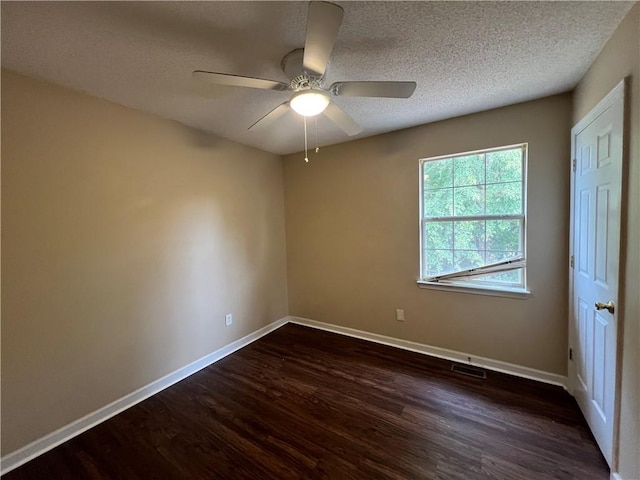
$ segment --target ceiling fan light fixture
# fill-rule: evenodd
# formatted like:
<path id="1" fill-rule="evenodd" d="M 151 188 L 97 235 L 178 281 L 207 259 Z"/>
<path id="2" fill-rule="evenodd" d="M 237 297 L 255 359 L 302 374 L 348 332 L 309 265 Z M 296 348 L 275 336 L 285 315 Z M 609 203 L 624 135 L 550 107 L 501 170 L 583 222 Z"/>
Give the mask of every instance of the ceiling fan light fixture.
<path id="1" fill-rule="evenodd" d="M 317 115 L 323 112 L 329 104 L 330 100 L 327 94 L 322 91 L 310 89 L 294 93 L 290 100 L 290 106 L 295 112 L 303 116 L 308 117 Z"/>

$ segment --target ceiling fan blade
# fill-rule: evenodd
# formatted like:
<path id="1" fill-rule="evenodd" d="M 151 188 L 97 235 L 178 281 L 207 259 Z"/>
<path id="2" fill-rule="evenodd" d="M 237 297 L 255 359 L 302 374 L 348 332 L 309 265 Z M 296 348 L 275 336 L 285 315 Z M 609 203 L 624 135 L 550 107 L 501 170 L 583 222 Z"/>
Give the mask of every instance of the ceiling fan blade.
<path id="1" fill-rule="evenodd" d="M 255 131 L 263 129 L 269 126 L 284 115 L 290 111 L 289 103 L 288 101 L 283 103 L 276 107 L 252 125 L 247 129 Z"/>
<path id="2" fill-rule="evenodd" d="M 287 84 L 276 81 L 257 78 L 211 72 L 197 70 L 193 72 L 193 78 L 217 85 L 222 85 L 270 90 L 284 91 L 291 90 L 291 87 Z"/>
<path id="3" fill-rule="evenodd" d="M 337 82 L 332 85 L 330 91 L 336 95 L 358 97 L 376 97 L 399 98 L 409 98 L 414 92 L 417 85 L 416 82 L 375 81 L 354 81 L 352 82 Z"/>
<path id="4" fill-rule="evenodd" d="M 309 3 L 308 17 L 304 50 L 303 65 L 304 69 L 310 73 L 320 76 L 324 75 L 328 63 L 332 52 L 343 17 L 343 11 L 342 7 L 331 3 L 314 1 Z"/>
<path id="5" fill-rule="evenodd" d="M 348 134 L 346 135 L 352 136 L 362 132 L 362 127 L 355 122 L 350 116 L 334 103 L 332 101 L 324 111 L 324 114 L 338 126 Z"/>

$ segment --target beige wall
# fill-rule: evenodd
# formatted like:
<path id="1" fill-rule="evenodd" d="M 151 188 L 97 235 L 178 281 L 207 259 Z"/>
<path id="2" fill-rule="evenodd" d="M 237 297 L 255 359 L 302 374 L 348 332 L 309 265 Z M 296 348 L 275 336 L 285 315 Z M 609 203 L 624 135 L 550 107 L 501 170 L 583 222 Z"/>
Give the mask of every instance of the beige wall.
<path id="1" fill-rule="evenodd" d="M 623 334 L 622 347 L 621 402 L 620 407 L 619 472 L 623 479 L 640 479 L 640 267 L 640 4 L 637 4 L 628 14 L 575 90 L 573 120 L 575 124 L 608 93 L 623 78 L 630 76 L 627 103 L 629 125 L 628 136 L 627 207 L 626 222 L 626 234 L 622 237 L 624 258 L 620 308 Z"/>
<path id="2" fill-rule="evenodd" d="M 282 158 L 227 141 L 164 120 L 3 70 L 2 85 L 2 454 L 12 451 L 287 314 Z M 224 328 L 224 314 L 234 313 L 234 325 Z"/>
<path id="3" fill-rule="evenodd" d="M 571 111 L 571 95 L 565 94 L 325 148 L 306 165 L 301 154 L 286 156 L 284 165 L 289 297 L 290 314 L 504 361 L 562 375 L 566 374 L 567 328 L 568 200 Z M 418 158 L 511 144 L 529 141 L 528 190 L 528 277 L 532 296 L 525 300 L 421 289 L 415 283 L 419 275 L 418 194 Z M 402 323 L 395 320 L 395 308 L 405 309 L 406 322 Z"/>

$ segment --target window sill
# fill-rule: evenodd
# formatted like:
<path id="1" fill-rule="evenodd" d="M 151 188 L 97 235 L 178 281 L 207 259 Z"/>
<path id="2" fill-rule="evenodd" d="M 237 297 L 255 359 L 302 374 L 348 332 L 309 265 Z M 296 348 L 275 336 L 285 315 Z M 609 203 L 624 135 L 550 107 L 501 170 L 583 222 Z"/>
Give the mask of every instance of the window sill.
<path id="1" fill-rule="evenodd" d="M 471 285 L 459 283 L 448 283 L 430 282 L 418 280 L 417 283 L 419 288 L 430 289 L 479 295 L 494 296 L 521 299 L 526 299 L 530 297 L 532 293 L 528 290 L 519 288 L 503 288 L 492 286 L 487 286 Z"/>

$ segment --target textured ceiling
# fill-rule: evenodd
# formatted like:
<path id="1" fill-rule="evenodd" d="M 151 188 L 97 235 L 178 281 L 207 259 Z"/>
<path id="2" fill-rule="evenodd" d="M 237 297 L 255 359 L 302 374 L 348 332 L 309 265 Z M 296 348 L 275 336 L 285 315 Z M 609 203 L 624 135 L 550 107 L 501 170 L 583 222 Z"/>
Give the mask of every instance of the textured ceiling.
<path id="1" fill-rule="evenodd" d="M 246 131 L 256 120 L 289 98 L 289 93 L 207 85 L 191 79 L 191 71 L 198 69 L 288 81 L 280 68 L 281 57 L 304 44 L 307 2 L 5 2 L 1 3 L 3 67 L 86 92 L 123 105 L 176 120 L 248 145 L 281 154 L 299 151 L 303 148 L 302 118 L 291 112 L 265 131 Z M 419 86 L 411 99 L 357 98 L 336 97 L 335 101 L 365 129 L 355 139 L 572 90 L 633 3 L 625 2 L 339 2 L 345 15 L 326 77 L 329 83 L 339 80 L 415 80 Z M 337 144 L 351 139 L 324 117 L 316 120 L 319 145 Z"/>

